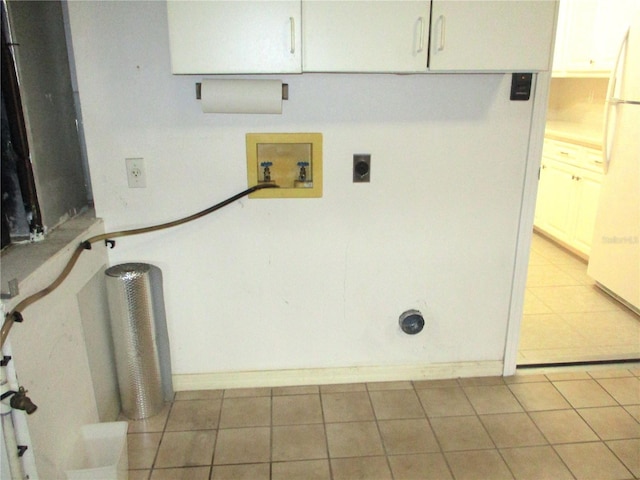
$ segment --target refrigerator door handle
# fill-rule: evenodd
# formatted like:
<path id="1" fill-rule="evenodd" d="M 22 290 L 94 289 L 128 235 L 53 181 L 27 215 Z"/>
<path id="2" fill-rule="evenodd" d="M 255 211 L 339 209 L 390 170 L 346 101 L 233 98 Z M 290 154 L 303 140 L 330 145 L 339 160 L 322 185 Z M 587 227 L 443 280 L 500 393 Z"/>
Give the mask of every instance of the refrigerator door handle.
<path id="1" fill-rule="evenodd" d="M 611 124 L 611 113 L 619 102 L 614 96 L 620 62 L 621 58 L 629 36 L 630 28 L 628 28 L 620 43 L 615 63 L 610 75 L 607 91 L 605 106 L 604 121 L 603 144 L 603 170 L 606 175 L 611 159 L 610 144 L 616 128 L 615 123 Z"/>

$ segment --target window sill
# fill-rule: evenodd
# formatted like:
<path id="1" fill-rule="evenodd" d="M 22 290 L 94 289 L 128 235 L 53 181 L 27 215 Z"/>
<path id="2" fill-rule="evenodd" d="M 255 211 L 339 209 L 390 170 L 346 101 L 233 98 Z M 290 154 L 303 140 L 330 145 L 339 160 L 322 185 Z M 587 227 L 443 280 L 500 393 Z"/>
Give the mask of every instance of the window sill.
<path id="1" fill-rule="evenodd" d="M 9 293 L 9 282 L 17 279 L 19 291 L 22 282 L 31 276 L 53 258 L 67 250 L 71 251 L 81 242 L 90 236 L 89 231 L 95 232 L 96 228 L 104 230 L 102 219 L 95 218 L 95 210 L 90 209 L 67 221 L 52 231 L 41 242 L 10 245 L 1 255 L 0 284 L 3 295 Z M 2 299 L 6 311 L 18 299 L 23 296 L 21 291 L 17 296 Z"/>

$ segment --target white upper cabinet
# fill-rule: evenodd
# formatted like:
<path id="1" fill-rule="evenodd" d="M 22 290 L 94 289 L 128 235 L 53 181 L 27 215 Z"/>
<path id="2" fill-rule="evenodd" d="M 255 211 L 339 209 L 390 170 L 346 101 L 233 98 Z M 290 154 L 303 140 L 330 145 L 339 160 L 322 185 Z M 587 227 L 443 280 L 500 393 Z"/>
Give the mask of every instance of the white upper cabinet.
<path id="1" fill-rule="evenodd" d="M 503 0 L 494 1 L 474 0 L 466 1 L 432 0 L 430 56 L 429 69 L 435 71 L 541 71 L 548 70 L 550 66 L 553 30 L 558 2 L 547 0 L 530 1 L 526 0 L 511 1 Z"/>
<path id="2" fill-rule="evenodd" d="M 310 72 L 426 72 L 427 65 L 430 7 L 430 1 L 327 1 L 313 0 L 302 2 L 303 28 L 303 71 Z"/>
<path id="3" fill-rule="evenodd" d="M 301 1 L 225 1 L 219 0 L 197 1 L 184 1 L 168 0 L 167 4 L 172 70 L 173 74 L 201 73 L 301 73 Z"/>
<path id="4" fill-rule="evenodd" d="M 618 48 L 628 25 L 635 12 L 640 11 L 640 1 L 636 0 L 561 0 L 553 65 L 554 75 L 559 76 L 607 76 L 613 65 Z"/>
<path id="5" fill-rule="evenodd" d="M 226 0 L 167 0 L 172 72 L 176 74 L 243 74 L 321 72 L 376 72 L 415 73 L 433 71 L 500 72 L 545 70 L 549 68 L 553 29 L 557 6 L 555 0 L 346 0 L 260 0 L 248 1 Z"/>

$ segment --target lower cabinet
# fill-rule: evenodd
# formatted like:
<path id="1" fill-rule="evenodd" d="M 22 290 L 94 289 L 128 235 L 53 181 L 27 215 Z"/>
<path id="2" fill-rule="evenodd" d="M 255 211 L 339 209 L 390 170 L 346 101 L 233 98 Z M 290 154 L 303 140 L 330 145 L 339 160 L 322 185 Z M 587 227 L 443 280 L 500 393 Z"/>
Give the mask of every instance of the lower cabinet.
<path id="1" fill-rule="evenodd" d="M 587 149 L 577 148 L 573 145 L 566 149 L 557 150 L 561 141 L 549 145 L 545 141 L 545 149 L 541 166 L 534 224 L 538 230 L 585 257 L 589 256 L 603 173 L 597 171 L 598 165 L 580 165 L 587 157 Z M 561 155 L 559 160 L 557 153 Z"/>

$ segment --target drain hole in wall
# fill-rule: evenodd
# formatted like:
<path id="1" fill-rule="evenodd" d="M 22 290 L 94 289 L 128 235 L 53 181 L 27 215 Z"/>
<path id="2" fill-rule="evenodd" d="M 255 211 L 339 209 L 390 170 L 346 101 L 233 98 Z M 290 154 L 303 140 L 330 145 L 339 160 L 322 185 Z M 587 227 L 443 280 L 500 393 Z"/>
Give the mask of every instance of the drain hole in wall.
<path id="1" fill-rule="evenodd" d="M 416 310 L 409 310 L 402 313 L 399 319 L 399 324 L 402 331 L 410 335 L 413 335 L 421 332 L 424 327 L 425 323 L 424 318 L 420 312 Z"/>

